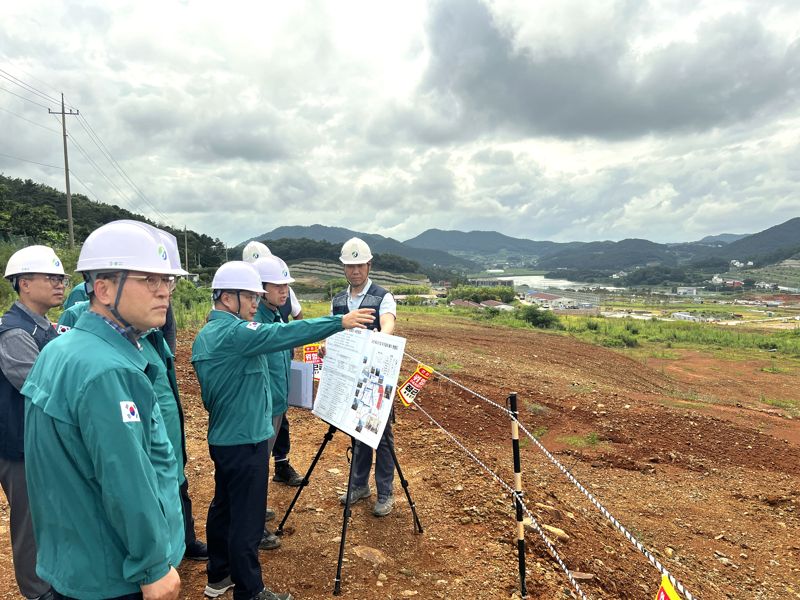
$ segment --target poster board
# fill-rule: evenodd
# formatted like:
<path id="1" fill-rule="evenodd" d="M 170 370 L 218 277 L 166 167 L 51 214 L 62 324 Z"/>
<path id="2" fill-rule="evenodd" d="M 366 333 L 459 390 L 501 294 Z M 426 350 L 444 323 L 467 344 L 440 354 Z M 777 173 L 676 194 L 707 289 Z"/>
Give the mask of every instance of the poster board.
<path id="1" fill-rule="evenodd" d="M 352 329 L 332 335 L 326 342 L 326 352 L 312 414 L 376 450 L 391 412 L 405 346 L 405 338 L 364 329 Z"/>
<path id="2" fill-rule="evenodd" d="M 293 360 L 291 363 L 290 378 L 288 388 L 288 405 L 309 410 L 313 409 L 313 378 L 314 364 L 308 363 Z"/>

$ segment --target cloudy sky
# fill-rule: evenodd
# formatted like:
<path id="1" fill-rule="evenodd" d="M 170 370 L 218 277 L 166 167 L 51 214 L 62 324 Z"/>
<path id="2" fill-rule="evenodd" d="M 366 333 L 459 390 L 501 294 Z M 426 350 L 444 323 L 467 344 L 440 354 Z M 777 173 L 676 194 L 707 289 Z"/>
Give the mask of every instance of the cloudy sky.
<path id="1" fill-rule="evenodd" d="M 718 233 L 754 233 L 800 215 L 800 3 L 793 1 L 498 0 L 261 2 L 85 1 L 3 0 L 0 11 L 0 173 L 64 187 L 62 144 L 59 121 L 46 113 L 61 92 L 81 117 L 67 117 L 72 190 L 235 243 L 282 225 L 329 224 L 406 240 L 429 228 L 495 231 L 536 240 L 585 241 L 638 237 L 660 242 L 693 240 Z"/>

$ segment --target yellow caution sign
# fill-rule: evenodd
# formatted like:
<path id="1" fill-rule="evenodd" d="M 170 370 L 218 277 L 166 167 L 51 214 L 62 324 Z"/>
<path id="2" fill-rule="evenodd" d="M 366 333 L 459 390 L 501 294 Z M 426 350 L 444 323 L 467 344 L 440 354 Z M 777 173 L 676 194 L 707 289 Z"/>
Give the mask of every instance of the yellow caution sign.
<path id="1" fill-rule="evenodd" d="M 682 600 L 678 594 L 666 576 L 662 576 L 661 586 L 658 591 L 655 600 Z"/>
<path id="2" fill-rule="evenodd" d="M 399 395 L 401 400 L 405 406 L 410 406 L 413 402 L 419 392 L 431 377 L 433 369 L 419 362 L 417 368 L 413 374 L 403 383 L 399 389 Z"/>

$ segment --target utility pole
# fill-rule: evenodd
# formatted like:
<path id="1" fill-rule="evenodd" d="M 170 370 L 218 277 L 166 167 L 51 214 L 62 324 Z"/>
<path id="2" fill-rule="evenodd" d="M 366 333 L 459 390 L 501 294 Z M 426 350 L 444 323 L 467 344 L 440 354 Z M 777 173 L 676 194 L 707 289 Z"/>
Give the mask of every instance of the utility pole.
<path id="1" fill-rule="evenodd" d="M 184 247 L 185 265 L 185 269 L 188 273 L 189 269 L 188 258 L 188 242 L 187 229 L 185 224 L 184 229 Z"/>
<path id="2" fill-rule="evenodd" d="M 72 211 L 68 160 L 67 141 L 67 137 L 65 121 L 65 116 L 70 115 L 75 116 L 79 115 L 79 111 L 73 111 L 65 112 L 64 96 L 62 92 L 61 97 L 61 108 L 63 140 L 66 185 L 66 195 L 69 242 L 70 248 L 74 248 L 74 235 Z M 49 114 L 59 114 L 49 109 L 48 109 Z"/>

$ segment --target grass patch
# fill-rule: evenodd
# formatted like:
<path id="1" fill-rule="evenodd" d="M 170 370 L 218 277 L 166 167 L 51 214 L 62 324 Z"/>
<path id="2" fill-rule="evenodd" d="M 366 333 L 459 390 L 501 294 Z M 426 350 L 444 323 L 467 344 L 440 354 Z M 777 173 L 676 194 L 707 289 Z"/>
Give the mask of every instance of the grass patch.
<path id="1" fill-rule="evenodd" d="M 592 448 L 598 446 L 601 442 L 598 434 L 594 432 L 590 432 L 584 436 L 578 436 L 574 435 L 570 436 L 562 436 L 558 440 L 567 445 L 578 448 Z"/>
<path id="2" fill-rule="evenodd" d="M 547 413 L 549 410 L 546 406 L 539 404 L 535 402 L 527 401 L 523 401 L 525 410 L 529 413 L 533 415 L 539 416 Z"/>
<path id="3" fill-rule="evenodd" d="M 800 401 L 792 399 L 784 399 L 768 398 L 761 395 L 760 401 L 765 404 L 784 410 L 788 414 L 794 417 L 800 416 Z"/>

